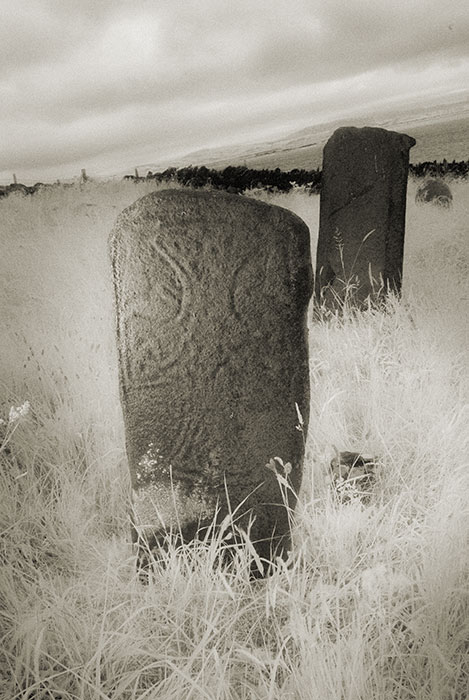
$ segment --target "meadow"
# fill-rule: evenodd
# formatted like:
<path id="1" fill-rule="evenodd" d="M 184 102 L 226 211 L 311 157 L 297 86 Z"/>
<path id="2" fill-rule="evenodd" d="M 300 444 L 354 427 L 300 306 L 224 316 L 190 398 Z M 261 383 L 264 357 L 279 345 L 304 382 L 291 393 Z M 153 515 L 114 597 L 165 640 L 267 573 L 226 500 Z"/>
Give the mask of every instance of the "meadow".
<path id="1" fill-rule="evenodd" d="M 206 700 L 467 700 L 469 668 L 469 184 L 463 180 L 450 183 L 455 203 L 450 210 L 414 203 L 417 181 L 409 180 L 403 298 L 390 297 L 386 309 L 370 309 L 310 323 L 311 412 L 302 489 L 294 519 L 294 554 L 265 580 L 249 579 L 251 551 L 247 543 L 230 568 L 222 568 L 216 555 L 221 541 L 195 543 L 182 549 L 169 546 L 165 566 L 156 570 L 146 586 L 138 579 L 129 534 L 130 483 L 125 459 L 122 417 L 119 403 L 110 271 L 105 242 L 119 211 L 155 187 L 154 183 L 111 182 L 45 190 L 27 198 L 17 193 L 0 201 L 0 293 L 2 353 L 0 364 L 0 509 L 1 553 L 0 698 L 7 700 L 125 700 L 150 698 Z M 338 449 L 376 455 L 376 477 L 366 501 L 358 496 L 343 504 L 334 497 L 327 467 Z M 286 195 L 255 191 L 250 195 L 291 209 L 308 223 L 315 252 L 320 199 L 297 187 Z"/>

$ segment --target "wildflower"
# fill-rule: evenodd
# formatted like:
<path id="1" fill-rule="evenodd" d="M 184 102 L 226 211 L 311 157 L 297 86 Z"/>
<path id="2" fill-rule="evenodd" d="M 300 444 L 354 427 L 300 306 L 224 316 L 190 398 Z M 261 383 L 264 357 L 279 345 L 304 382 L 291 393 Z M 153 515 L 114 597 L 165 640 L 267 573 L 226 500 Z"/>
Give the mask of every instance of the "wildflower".
<path id="1" fill-rule="evenodd" d="M 10 409 L 9 416 L 9 422 L 12 423 L 18 420 L 20 415 L 17 409 L 12 406 Z"/>
<path id="2" fill-rule="evenodd" d="M 30 410 L 30 401 L 25 401 L 22 406 L 17 407 L 11 406 L 9 414 L 9 423 L 13 423 L 20 420 L 21 418 L 25 418 L 28 414 Z"/>
<path id="3" fill-rule="evenodd" d="M 286 477 L 288 477 L 292 470 L 292 466 L 290 462 L 284 463 L 280 457 L 275 457 L 270 459 L 268 464 L 264 467 L 270 469 L 276 476 L 278 472 L 277 467 L 279 466 L 283 468 Z"/>

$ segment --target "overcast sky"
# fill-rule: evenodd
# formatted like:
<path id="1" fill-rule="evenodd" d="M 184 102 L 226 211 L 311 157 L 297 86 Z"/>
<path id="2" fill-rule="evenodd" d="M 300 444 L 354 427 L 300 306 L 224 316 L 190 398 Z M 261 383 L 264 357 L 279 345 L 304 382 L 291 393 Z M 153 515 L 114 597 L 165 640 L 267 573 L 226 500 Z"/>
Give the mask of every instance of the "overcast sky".
<path id="1" fill-rule="evenodd" d="M 0 182 L 9 182 L 14 172 L 20 181 L 51 180 L 78 174 L 84 166 L 89 174 L 110 174 L 204 147 L 266 139 L 360 109 L 366 105 L 423 95 L 432 103 L 469 86 L 469 0 L 227 0 L 24 0 L 20 2 L 0 0 Z"/>

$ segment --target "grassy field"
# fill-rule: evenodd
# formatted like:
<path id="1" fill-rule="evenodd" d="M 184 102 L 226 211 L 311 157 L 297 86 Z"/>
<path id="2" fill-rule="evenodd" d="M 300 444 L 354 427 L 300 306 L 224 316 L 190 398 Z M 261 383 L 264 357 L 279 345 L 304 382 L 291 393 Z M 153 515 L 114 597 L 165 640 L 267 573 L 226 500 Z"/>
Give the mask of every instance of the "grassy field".
<path id="1" fill-rule="evenodd" d="M 448 210 L 413 203 L 417 183 L 409 182 L 403 299 L 391 298 L 386 313 L 374 310 L 310 324 L 311 411 L 303 485 L 296 516 L 294 557 L 265 580 L 249 581 L 249 547 L 240 553 L 235 566 L 225 571 L 216 564 L 216 544 L 195 544 L 180 552 L 169 548 L 166 568 L 156 572 L 149 586 L 139 583 L 128 535 L 129 484 L 118 395 L 110 275 L 105 241 L 119 211 L 150 189 L 150 185 L 119 182 L 45 191 L 27 199 L 15 194 L 0 202 L 0 295 L 2 354 L 0 370 L 1 546 L 0 698 L 7 700 L 91 700 L 170 699 L 467 700 L 469 671 L 469 184 L 453 182 L 454 207 Z M 327 467 L 337 448 L 377 455 L 376 479 L 369 499 L 338 503 L 331 493 Z M 308 223 L 315 251 L 319 209 L 319 199 L 296 189 L 285 196 L 257 192 L 252 195 L 291 209 Z"/>

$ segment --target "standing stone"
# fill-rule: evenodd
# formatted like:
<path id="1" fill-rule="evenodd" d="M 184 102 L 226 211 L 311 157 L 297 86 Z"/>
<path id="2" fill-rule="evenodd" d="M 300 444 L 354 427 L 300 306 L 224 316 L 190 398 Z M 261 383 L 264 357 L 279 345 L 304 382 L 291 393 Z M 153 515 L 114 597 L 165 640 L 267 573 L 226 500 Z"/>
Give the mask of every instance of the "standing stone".
<path id="1" fill-rule="evenodd" d="M 148 194 L 121 213 L 111 234 L 110 245 L 115 290 L 120 387 L 134 504 L 134 541 L 143 540 L 153 546 L 166 531 L 181 532 L 185 541 L 193 538 L 199 526 L 208 527 L 219 507 L 219 520 L 242 504 L 234 519 L 246 530 L 250 514 L 256 517 L 250 534 L 260 555 L 270 559 L 272 545 L 282 551 L 289 543 L 289 521 L 275 474 L 265 466 L 276 456 L 291 464 L 290 484 L 297 493 L 300 486 L 304 451 L 303 435 L 297 429 L 296 402 L 307 426 L 309 410 L 309 386 L 306 315 L 312 288 L 309 230 L 301 219 L 282 208 L 228 193 L 187 190 L 168 190 Z"/>
<path id="2" fill-rule="evenodd" d="M 319 234 L 317 252 L 315 294 L 317 301 L 325 303 L 327 309 L 340 309 L 345 298 L 358 306 L 363 305 L 368 297 L 378 301 L 390 288 L 399 293 L 401 286 L 404 240 L 407 180 L 410 148 L 416 143 L 413 137 L 379 128 L 342 127 L 335 131 L 324 147 Z"/>

